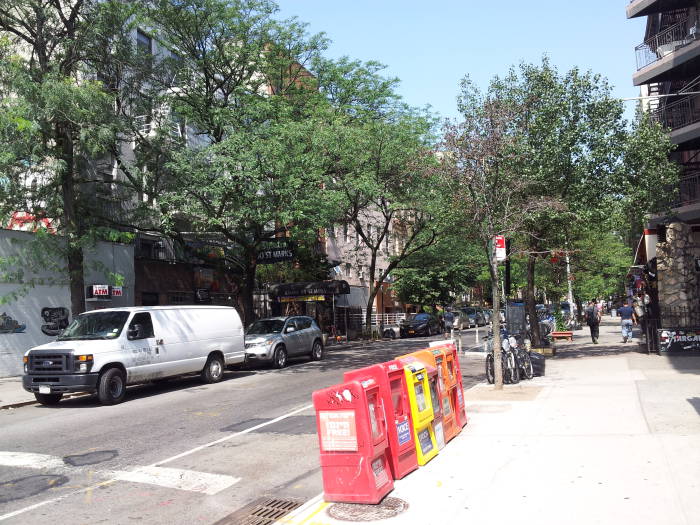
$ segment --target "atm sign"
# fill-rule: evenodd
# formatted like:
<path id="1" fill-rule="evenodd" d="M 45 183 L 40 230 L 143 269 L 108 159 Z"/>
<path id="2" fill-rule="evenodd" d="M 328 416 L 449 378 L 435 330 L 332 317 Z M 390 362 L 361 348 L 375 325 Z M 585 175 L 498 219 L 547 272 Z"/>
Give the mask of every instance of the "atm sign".
<path id="1" fill-rule="evenodd" d="M 357 432 L 355 418 L 355 411 L 350 410 L 348 411 L 319 411 L 319 427 L 321 447 L 324 451 L 357 451 L 358 447 Z"/>

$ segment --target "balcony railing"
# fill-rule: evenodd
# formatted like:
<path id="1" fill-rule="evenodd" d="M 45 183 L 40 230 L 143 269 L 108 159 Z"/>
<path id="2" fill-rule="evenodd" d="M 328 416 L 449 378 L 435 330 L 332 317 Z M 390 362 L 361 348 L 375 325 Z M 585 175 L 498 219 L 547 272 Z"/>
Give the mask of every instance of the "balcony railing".
<path id="1" fill-rule="evenodd" d="M 672 130 L 676 130 L 700 121 L 700 96 L 696 95 L 683 98 L 675 102 L 663 106 L 650 112 L 649 115 L 651 119 Z"/>
<path id="2" fill-rule="evenodd" d="M 685 173 L 679 180 L 678 193 L 672 207 L 675 208 L 700 203 L 700 171 L 694 171 L 696 172 Z"/>
<path id="3" fill-rule="evenodd" d="M 698 26 L 697 20 L 693 20 L 690 24 L 687 18 L 658 33 L 635 48 L 637 67 L 637 71 L 659 60 L 680 48 L 693 43 L 696 39 L 696 34 Z"/>

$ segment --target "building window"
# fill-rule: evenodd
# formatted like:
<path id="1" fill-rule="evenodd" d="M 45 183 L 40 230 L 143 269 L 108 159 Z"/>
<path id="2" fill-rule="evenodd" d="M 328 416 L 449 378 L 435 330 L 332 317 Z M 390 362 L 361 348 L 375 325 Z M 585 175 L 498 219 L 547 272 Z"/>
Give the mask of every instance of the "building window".
<path id="1" fill-rule="evenodd" d="M 343 230 L 344 242 L 348 243 L 349 238 L 348 225 L 346 224 L 343 225 Z"/>
<path id="2" fill-rule="evenodd" d="M 371 242 L 372 236 L 372 225 L 369 223 L 368 222 L 367 229 L 367 235 L 366 235 L 369 241 Z"/>
<path id="3" fill-rule="evenodd" d="M 334 239 L 335 237 L 335 227 L 333 226 L 329 226 L 327 229 L 327 233 L 328 237 Z"/>
<path id="4" fill-rule="evenodd" d="M 152 54 L 152 38 L 140 30 L 137 30 L 137 47 L 138 51 L 148 54 Z"/>
<path id="5" fill-rule="evenodd" d="M 346 263 L 345 266 L 345 275 L 348 277 L 352 276 L 351 275 L 351 265 L 348 263 Z"/>
<path id="6" fill-rule="evenodd" d="M 387 231 L 386 231 L 384 240 L 385 242 L 385 250 L 388 255 L 390 248 L 390 233 Z"/>

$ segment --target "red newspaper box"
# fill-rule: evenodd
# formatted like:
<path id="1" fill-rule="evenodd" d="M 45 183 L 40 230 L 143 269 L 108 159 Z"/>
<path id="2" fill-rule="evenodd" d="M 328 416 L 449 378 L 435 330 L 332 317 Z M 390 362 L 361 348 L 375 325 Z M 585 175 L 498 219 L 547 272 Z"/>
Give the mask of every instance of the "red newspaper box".
<path id="1" fill-rule="evenodd" d="M 458 352 L 456 346 L 452 343 L 446 343 L 434 348 L 440 348 L 444 350 L 446 354 L 448 373 L 453 375 L 456 381 L 456 385 L 451 395 L 454 400 L 454 405 L 457 424 L 463 428 L 468 422 L 464 397 L 463 392 L 463 382 L 460 364 L 459 363 Z"/>
<path id="2" fill-rule="evenodd" d="M 387 430 L 390 453 L 390 463 L 393 479 L 401 479 L 409 473 L 418 468 L 415 442 L 413 438 L 413 424 L 407 390 L 405 375 L 402 363 L 395 360 L 344 373 L 344 381 L 357 380 L 362 381 L 369 378 L 375 379 L 379 385 L 384 406 L 387 410 Z"/>
<path id="3" fill-rule="evenodd" d="M 389 463 L 389 449 L 384 407 L 378 383 L 372 378 L 361 382 L 351 381 L 314 392 L 312 397 L 316 413 L 317 431 L 320 448 L 320 461 L 326 501 L 376 504 L 394 488 Z"/>

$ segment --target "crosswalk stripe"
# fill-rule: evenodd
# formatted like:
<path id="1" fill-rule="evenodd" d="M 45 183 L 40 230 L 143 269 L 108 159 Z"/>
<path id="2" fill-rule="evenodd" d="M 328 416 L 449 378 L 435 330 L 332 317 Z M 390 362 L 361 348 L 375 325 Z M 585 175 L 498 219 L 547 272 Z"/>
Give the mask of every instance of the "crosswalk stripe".
<path id="1" fill-rule="evenodd" d="M 209 495 L 213 495 L 239 482 L 241 478 L 225 475 L 207 473 L 182 469 L 162 467 L 140 467 L 129 471 L 115 472 L 114 477 L 118 480 L 149 484 L 182 490 L 200 492 Z"/>
<path id="2" fill-rule="evenodd" d="M 0 451 L 0 465 L 8 467 L 20 467 L 42 469 L 48 469 L 65 468 L 66 466 L 62 459 L 55 456 L 43 454 L 5 451 Z"/>

